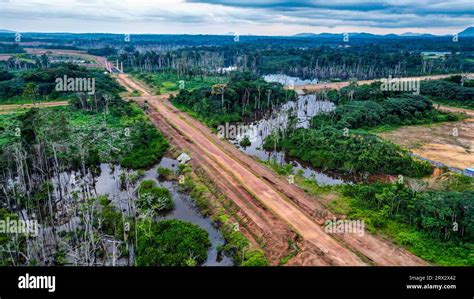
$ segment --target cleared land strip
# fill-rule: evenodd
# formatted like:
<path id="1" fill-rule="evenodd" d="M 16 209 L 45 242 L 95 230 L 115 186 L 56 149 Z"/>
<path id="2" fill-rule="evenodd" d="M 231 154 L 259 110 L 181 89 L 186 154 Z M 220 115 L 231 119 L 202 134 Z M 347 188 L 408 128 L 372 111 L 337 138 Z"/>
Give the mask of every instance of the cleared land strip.
<path id="1" fill-rule="evenodd" d="M 220 179 L 225 181 L 230 185 L 242 186 L 247 192 L 251 194 L 262 204 L 290 226 L 305 240 L 309 242 L 321 251 L 332 265 L 365 265 L 365 263 L 355 254 L 324 232 L 323 228 L 320 226 L 293 204 L 284 199 L 280 193 L 269 186 L 269 184 L 254 174 L 245 167 L 232 158 L 215 144 L 209 141 L 203 132 L 192 126 L 184 120 L 187 116 L 170 109 L 164 102 L 167 96 L 158 97 L 150 96 L 150 94 L 146 89 L 135 82 L 128 82 L 132 80 L 125 75 L 121 75 L 121 81 L 125 80 L 129 86 L 134 86 L 144 94 L 143 99 L 153 106 L 173 127 L 178 129 L 183 136 L 190 140 L 205 153 L 205 158 L 208 164 L 210 159 L 217 166 L 214 170 L 219 174 Z M 266 212 L 263 208 L 261 212 Z"/>
<path id="2" fill-rule="evenodd" d="M 282 196 L 286 200 L 292 202 L 309 217 L 319 225 L 323 225 L 326 219 L 333 219 L 335 216 L 319 201 L 305 193 L 302 189 L 293 184 L 289 184 L 286 178 L 278 176 L 270 169 L 260 164 L 228 142 L 220 139 L 210 131 L 210 129 L 198 121 L 184 113 L 178 110 L 167 100 L 163 98 L 162 102 L 169 110 L 178 115 L 188 123 L 202 132 L 207 137 L 209 141 L 219 146 L 219 148 L 259 178 L 266 182 Z M 373 235 L 366 232 L 363 236 L 352 234 L 333 234 L 333 236 L 345 245 L 372 263 L 379 265 L 426 265 L 427 263 L 409 252 L 385 239 Z"/>
<path id="3" fill-rule="evenodd" d="M 325 209 L 315 200 L 310 198 L 300 189 L 277 177 L 269 170 L 231 146 L 215 136 L 204 126 L 184 113 L 177 110 L 166 100 L 167 96 L 152 97 L 146 89 L 137 82 L 127 82 L 129 86 L 133 85 L 143 93 L 142 101 L 146 101 L 150 104 L 171 124 L 184 136 L 198 146 L 217 167 L 216 171 L 221 173 L 221 178 L 226 179 L 230 176 L 236 178 L 228 184 L 241 185 L 268 209 L 282 219 L 307 241 L 318 248 L 324 255 L 325 260 L 329 259 L 331 265 L 362 265 L 366 264 L 354 252 L 365 257 L 363 259 L 379 265 L 425 265 L 424 261 L 389 242 L 368 234 L 360 238 L 355 238 L 346 234 L 337 236 L 337 240 L 325 233 L 321 226 L 322 220 L 309 215 L 313 209 Z M 121 80 L 132 81 L 125 75 L 121 75 Z M 347 249 L 348 245 L 352 250 Z"/>
<path id="4" fill-rule="evenodd" d="M 68 105 L 68 101 L 57 101 L 55 102 L 41 102 L 22 104 L 10 104 L 0 105 L 0 114 L 3 114 L 10 113 L 16 110 L 35 108 L 46 108 L 51 107 L 66 106 Z"/>
<path id="5" fill-rule="evenodd" d="M 349 86 L 351 82 L 349 81 L 343 81 L 345 82 L 322 83 L 307 85 L 294 86 L 294 90 L 301 90 L 314 91 L 330 89 L 340 89 Z M 412 80 L 416 79 L 423 80 L 435 80 L 447 78 L 454 75 L 461 75 L 459 74 L 442 74 L 444 75 L 439 75 L 419 76 L 413 77 L 399 78 L 397 79 Z M 357 85 L 366 85 L 371 84 L 377 81 L 380 81 L 380 79 L 375 79 L 373 80 L 365 80 L 357 81 Z M 469 76 L 473 76 L 474 74 L 466 74 Z"/>
<path id="6" fill-rule="evenodd" d="M 152 97 L 147 102 L 157 109 L 164 117 L 181 131 L 183 135 L 190 139 L 205 151 L 207 158 L 212 159 L 218 166 L 217 172 L 221 173 L 223 180 L 230 174 L 236 178 L 231 184 L 241 184 L 249 193 L 253 193 L 258 200 L 267 208 L 286 222 L 306 240 L 312 243 L 328 256 L 329 256 L 335 265 L 363 265 L 364 263 L 353 253 L 341 245 L 323 231 L 322 227 L 317 224 L 294 205 L 285 200 L 277 191 L 272 188 L 263 180 L 255 175 L 212 143 L 207 140 L 203 133 L 186 123 L 179 115 L 168 109 L 159 99 Z"/>

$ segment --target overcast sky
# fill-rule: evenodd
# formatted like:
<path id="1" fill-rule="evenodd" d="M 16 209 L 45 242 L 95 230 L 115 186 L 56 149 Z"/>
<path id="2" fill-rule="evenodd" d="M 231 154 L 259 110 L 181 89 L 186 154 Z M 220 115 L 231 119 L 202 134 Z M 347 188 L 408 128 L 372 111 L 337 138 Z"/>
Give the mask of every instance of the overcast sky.
<path id="1" fill-rule="evenodd" d="M 232 32 L 237 34 L 270 35 L 290 35 L 302 32 L 363 32 L 378 33 L 398 33 L 411 32 L 441 34 L 454 34 L 474 24 L 474 0 L 447 0 L 443 1 L 429 0 L 360 1 L 318 0 L 171 0 L 0 0 L 0 28 L 23 32 L 100 32 L 123 33 L 152 33 L 225 34 Z"/>

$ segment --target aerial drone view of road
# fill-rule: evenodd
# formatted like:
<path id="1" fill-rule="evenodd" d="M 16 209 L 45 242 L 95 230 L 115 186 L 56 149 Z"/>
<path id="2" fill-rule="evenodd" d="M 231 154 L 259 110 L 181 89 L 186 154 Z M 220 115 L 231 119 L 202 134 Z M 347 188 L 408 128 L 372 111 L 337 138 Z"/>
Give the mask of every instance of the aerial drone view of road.
<path id="1" fill-rule="evenodd" d="M 334 266 L 348 266 L 355 271 L 377 271 L 385 266 L 452 269 L 462 265 L 466 272 L 474 267 L 474 47 L 473 6 L 469 1 L 400 1 L 332 1 L 178 1 L 12 1 L 0 2 L 0 261 L 3 268 L 54 269 L 147 269 L 249 267 L 260 269 L 308 268 L 319 272 Z M 454 281 L 424 288 L 445 290 L 444 296 L 464 280 Z M 19 276 L 18 289 L 31 288 L 36 277 Z M 434 273 L 402 282 L 406 292 L 412 280 L 422 281 L 442 274 Z"/>

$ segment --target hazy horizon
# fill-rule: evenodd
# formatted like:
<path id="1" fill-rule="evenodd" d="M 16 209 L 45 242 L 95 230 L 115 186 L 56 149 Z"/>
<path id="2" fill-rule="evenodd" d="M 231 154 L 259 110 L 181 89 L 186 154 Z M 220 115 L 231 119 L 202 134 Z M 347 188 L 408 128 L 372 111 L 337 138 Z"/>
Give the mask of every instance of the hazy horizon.
<path id="1" fill-rule="evenodd" d="M 327 3 L 323 1 L 307 0 L 297 1 L 271 0 L 181 0 L 177 1 L 167 0 L 148 1 L 144 0 L 126 0 L 122 1 L 104 0 L 0 0 L 0 28 L 20 32 L 68 33 L 157 34 L 197 34 L 224 35 L 231 32 L 240 35 L 288 36 L 300 33 L 328 33 L 365 32 L 375 34 L 401 34 L 407 32 L 440 35 L 455 34 L 474 24 L 474 6 L 471 1 L 446 1 L 439 3 L 433 0 L 417 1 L 408 0 L 398 1 L 334 1 Z"/>

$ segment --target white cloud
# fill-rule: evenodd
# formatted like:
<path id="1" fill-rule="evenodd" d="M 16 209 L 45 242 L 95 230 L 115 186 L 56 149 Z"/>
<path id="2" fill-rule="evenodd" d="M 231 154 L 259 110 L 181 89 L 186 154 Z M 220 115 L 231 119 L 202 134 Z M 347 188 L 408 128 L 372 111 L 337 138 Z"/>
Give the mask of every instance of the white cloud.
<path id="1" fill-rule="evenodd" d="M 191 0 L 187 2 L 172 0 L 60 0 L 0 0 L 0 27 L 19 31 L 78 32 L 153 33 L 215 33 L 220 34 L 230 32 L 275 35 L 283 35 L 301 32 L 323 32 L 364 31 L 376 33 L 386 33 L 390 32 L 401 33 L 406 31 L 419 32 L 431 32 L 441 34 L 457 32 L 472 24 L 473 16 L 472 0 L 446 1 L 442 2 L 422 0 L 378 1 L 318 1 L 314 0 L 284 1 L 254 0 L 250 1 L 236 0 Z"/>

